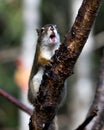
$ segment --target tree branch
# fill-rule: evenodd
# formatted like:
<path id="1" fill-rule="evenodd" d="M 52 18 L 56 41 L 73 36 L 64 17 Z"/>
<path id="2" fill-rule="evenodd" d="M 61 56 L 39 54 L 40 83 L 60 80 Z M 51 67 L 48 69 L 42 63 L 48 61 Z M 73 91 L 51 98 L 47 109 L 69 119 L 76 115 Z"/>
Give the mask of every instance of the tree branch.
<path id="1" fill-rule="evenodd" d="M 89 34 L 93 23 L 97 14 L 97 12 L 101 2 L 101 0 L 83 0 L 83 2 L 80 8 L 74 24 L 73 25 L 70 32 L 68 32 L 65 36 L 64 40 L 61 45 L 59 49 L 52 58 L 50 65 L 47 65 L 45 71 L 38 95 L 37 99 L 34 101 L 35 107 L 35 109 L 31 118 L 29 126 L 30 128 L 30 130 L 52 130 L 56 129 L 54 127 L 50 127 L 51 122 L 56 114 L 58 110 L 59 102 L 61 96 L 61 92 L 63 91 L 64 82 L 67 77 L 71 75 L 72 75 L 74 65 L 76 62 L 84 46 Z"/>
<path id="2" fill-rule="evenodd" d="M 96 90 L 96 92 L 95 97 L 89 112 L 88 117 L 91 113 L 92 109 L 96 106 L 97 106 L 99 110 L 98 113 L 97 117 L 89 124 L 91 125 L 87 127 L 86 130 L 96 130 L 96 129 L 100 130 L 104 129 L 104 56 L 103 56 L 100 70 L 100 74 L 98 84 Z"/>
<path id="3" fill-rule="evenodd" d="M 32 110 L 30 109 L 19 101 L 15 98 L 0 88 L 0 95 L 4 97 L 9 101 L 12 103 L 25 112 L 30 115 L 32 115 Z"/>
<path id="4" fill-rule="evenodd" d="M 90 114 L 85 120 L 76 130 L 84 130 L 87 125 L 92 121 L 95 116 L 97 116 L 97 112 L 98 112 L 97 108 L 93 108 L 95 109 L 93 110 L 92 111 Z"/>

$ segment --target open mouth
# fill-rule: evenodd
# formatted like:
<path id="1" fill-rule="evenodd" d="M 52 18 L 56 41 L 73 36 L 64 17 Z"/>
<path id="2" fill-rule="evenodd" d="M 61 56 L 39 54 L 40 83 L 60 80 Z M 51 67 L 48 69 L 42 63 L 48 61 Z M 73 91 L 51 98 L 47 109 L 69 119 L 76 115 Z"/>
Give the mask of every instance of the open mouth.
<path id="1" fill-rule="evenodd" d="M 54 33 L 50 35 L 51 40 L 52 39 L 55 38 L 55 34 Z"/>
<path id="2" fill-rule="evenodd" d="M 56 37 L 54 31 L 50 36 L 50 41 L 51 43 L 55 43 L 56 41 Z"/>

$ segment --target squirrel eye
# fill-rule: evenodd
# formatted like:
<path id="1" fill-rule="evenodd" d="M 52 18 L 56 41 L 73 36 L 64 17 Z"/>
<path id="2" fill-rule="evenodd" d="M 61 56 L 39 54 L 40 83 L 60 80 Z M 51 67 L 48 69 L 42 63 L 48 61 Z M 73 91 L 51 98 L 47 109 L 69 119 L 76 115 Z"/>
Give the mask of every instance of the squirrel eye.
<path id="1" fill-rule="evenodd" d="M 41 28 L 41 34 L 44 30 L 44 28 Z"/>
<path id="2" fill-rule="evenodd" d="M 54 26 L 56 29 L 57 31 L 58 29 L 57 25 L 54 25 Z"/>
<path id="3" fill-rule="evenodd" d="M 57 25 L 54 25 L 55 28 L 57 28 Z"/>

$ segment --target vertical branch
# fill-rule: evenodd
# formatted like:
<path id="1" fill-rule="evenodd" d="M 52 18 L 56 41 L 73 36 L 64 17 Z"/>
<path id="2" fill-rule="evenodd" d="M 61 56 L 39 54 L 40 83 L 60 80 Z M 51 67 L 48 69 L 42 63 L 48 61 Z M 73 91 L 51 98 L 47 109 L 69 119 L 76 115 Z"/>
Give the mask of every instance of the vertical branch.
<path id="1" fill-rule="evenodd" d="M 99 111 L 95 108 L 94 107 L 93 112 L 92 110 L 90 114 L 85 120 L 76 130 L 85 130 L 85 127 L 92 121 L 95 116 L 97 116 L 97 111 Z"/>
<path id="2" fill-rule="evenodd" d="M 97 129 L 100 130 L 104 129 L 104 56 L 103 56 L 101 64 L 100 72 L 99 79 L 97 87 L 95 96 L 94 101 L 91 107 L 89 114 L 90 116 L 90 113 L 95 106 L 99 107 L 98 108 L 98 113 L 97 117 L 94 118 L 94 119 L 86 129 L 87 130 L 93 130 Z"/>

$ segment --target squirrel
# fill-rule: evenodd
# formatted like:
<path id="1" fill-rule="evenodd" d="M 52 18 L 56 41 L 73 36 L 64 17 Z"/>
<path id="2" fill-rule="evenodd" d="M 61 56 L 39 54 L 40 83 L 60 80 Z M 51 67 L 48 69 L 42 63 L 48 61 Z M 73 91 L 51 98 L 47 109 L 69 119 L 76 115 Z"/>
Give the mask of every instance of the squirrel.
<path id="1" fill-rule="evenodd" d="M 30 75 L 29 81 L 28 98 L 30 102 L 30 103 L 34 105 L 34 101 L 37 97 L 37 93 L 38 93 L 42 78 L 44 71 L 45 65 L 47 65 L 51 59 L 51 58 L 55 53 L 55 51 L 59 48 L 60 42 L 60 38 L 56 25 L 50 24 L 48 24 L 46 25 L 40 29 L 37 29 L 38 38 L 37 41 L 36 52 L 34 58 L 32 69 Z"/>

